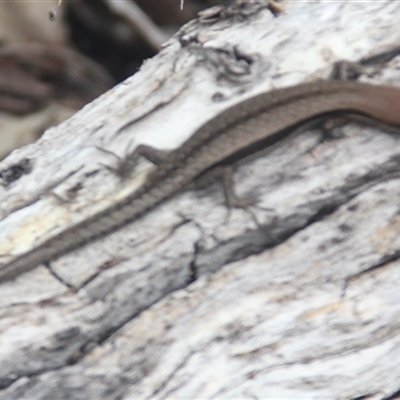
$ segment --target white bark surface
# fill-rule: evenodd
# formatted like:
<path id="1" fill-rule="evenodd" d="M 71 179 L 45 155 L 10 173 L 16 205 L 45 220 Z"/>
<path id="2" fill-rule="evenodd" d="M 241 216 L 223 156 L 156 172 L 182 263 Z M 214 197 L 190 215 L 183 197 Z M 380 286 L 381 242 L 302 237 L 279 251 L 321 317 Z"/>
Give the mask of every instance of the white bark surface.
<path id="1" fill-rule="evenodd" d="M 108 399 L 219 398 L 394 399 L 400 396 L 400 260 L 400 181 L 400 138 L 380 128 L 350 122 L 340 129 L 342 137 L 326 141 L 318 127 L 299 134 L 260 157 L 237 167 L 234 177 L 237 193 L 258 200 L 251 212 L 226 208 L 221 187 L 216 184 L 200 190 L 188 190 L 115 233 L 0 286 L 0 399 Z M 400 2 L 285 2 L 285 12 L 275 18 L 266 7 L 243 18 L 222 18 L 214 23 L 190 22 L 134 76 L 84 108 L 65 123 L 48 131 L 39 142 L 12 153 L 0 166 L 4 183 L 0 188 L 0 255 L 3 262 L 101 209 L 141 185 L 151 165 L 143 161 L 132 178 L 122 181 L 101 164 L 113 165 L 117 160 L 95 147 L 99 146 L 123 156 L 141 142 L 163 149 L 177 147 L 208 119 L 235 103 L 260 92 L 329 76 L 333 63 L 343 59 L 355 61 L 400 43 Z M 400 56 L 362 80 L 377 83 L 400 84 Z M 22 175 L 13 181 L 12 169 L 26 159 Z"/>

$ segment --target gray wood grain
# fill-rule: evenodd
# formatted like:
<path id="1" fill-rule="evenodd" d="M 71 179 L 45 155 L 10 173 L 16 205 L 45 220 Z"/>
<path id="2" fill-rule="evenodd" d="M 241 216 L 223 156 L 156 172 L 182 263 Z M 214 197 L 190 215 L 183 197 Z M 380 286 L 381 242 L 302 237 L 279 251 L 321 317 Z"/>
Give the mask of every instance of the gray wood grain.
<path id="1" fill-rule="evenodd" d="M 353 398 L 363 396 L 376 399 L 393 396 L 399 389 L 399 267 L 399 167 L 400 137 L 353 121 L 339 129 L 343 136 L 325 142 L 318 127 L 290 139 L 264 156 L 238 167 L 234 176 L 238 193 L 258 199 L 251 212 L 226 209 L 221 187 L 217 184 L 176 197 L 138 221 L 101 240 L 1 286 L 0 291 L 0 399 L 20 399 L 218 398 Z M 155 57 L 145 63 L 139 73 L 97 100 L 60 126 L 51 130 L 37 143 L 15 152 L 0 165 L 0 171 L 29 157 L 33 166 L 32 171 L 6 187 L 0 187 L 0 255 L 17 252 L 101 208 L 142 183 L 150 164 L 141 164 L 133 179 L 122 182 L 100 164 L 116 162 L 94 146 L 101 146 L 122 155 L 141 142 L 161 148 L 175 148 L 209 118 L 243 98 L 265 90 L 328 76 L 333 63 L 341 59 L 357 60 L 398 41 L 399 3 L 287 2 L 285 13 L 275 18 L 266 8 L 240 21 L 224 20 L 211 24 L 191 22 Z M 367 80 L 395 84 L 399 81 L 399 56 Z M 183 47 L 177 41 L 196 37 L 201 45 L 190 43 Z"/>

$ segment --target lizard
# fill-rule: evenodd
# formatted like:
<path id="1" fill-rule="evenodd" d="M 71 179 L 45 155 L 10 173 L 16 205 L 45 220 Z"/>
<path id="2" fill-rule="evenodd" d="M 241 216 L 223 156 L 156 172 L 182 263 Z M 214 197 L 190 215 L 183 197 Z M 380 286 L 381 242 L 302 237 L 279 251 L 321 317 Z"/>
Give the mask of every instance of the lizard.
<path id="1" fill-rule="evenodd" d="M 320 117 L 327 116 L 339 112 L 361 115 L 393 127 L 400 128 L 400 88 L 382 85 L 374 85 L 352 81 L 321 80 L 262 93 L 249 98 L 223 111 L 205 123 L 188 139 L 179 147 L 169 152 L 158 164 L 138 190 L 111 206 L 51 237 L 25 253 L 16 256 L 11 261 L 0 266 L 0 282 L 5 282 L 44 263 L 47 263 L 92 241 L 96 240 L 141 217 L 157 206 L 182 190 L 195 180 L 217 167 L 228 165 L 245 157 L 280 142 L 301 126 Z M 145 150 L 144 146 L 139 146 L 131 156 L 133 160 L 141 151 Z"/>

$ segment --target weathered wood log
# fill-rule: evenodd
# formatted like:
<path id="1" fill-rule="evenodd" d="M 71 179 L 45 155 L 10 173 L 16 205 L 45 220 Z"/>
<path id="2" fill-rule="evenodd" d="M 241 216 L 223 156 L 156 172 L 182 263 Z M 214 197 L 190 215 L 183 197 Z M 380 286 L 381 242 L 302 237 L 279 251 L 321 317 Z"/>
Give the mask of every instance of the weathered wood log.
<path id="1" fill-rule="evenodd" d="M 318 126 L 294 136 L 262 156 L 237 166 L 234 177 L 238 194 L 257 199 L 250 211 L 227 209 L 220 184 L 184 192 L 133 223 L 108 236 L 0 286 L 0 399 L 288 398 L 395 398 L 400 389 L 399 318 L 400 233 L 399 204 L 400 135 L 350 120 L 328 141 Z M 237 102 L 262 91 L 329 76 L 333 64 L 343 59 L 355 61 L 400 43 L 400 3 L 394 2 L 286 2 L 284 12 L 275 17 L 264 3 L 251 2 L 240 8 L 220 7 L 183 27 L 155 58 L 148 60 L 137 74 L 81 110 L 69 120 L 48 131 L 38 142 L 14 152 L 0 166 L 2 185 L 0 189 L 0 253 L 3 261 L 107 206 L 142 183 L 151 165 L 144 161 L 131 179 L 122 180 L 102 164 L 115 165 L 117 158 L 97 148 L 101 147 L 122 156 L 142 142 L 164 149 L 177 147 L 208 119 Z M 363 80 L 396 85 L 400 80 L 399 57 L 394 57 L 381 68 L 373 68 Z"/>

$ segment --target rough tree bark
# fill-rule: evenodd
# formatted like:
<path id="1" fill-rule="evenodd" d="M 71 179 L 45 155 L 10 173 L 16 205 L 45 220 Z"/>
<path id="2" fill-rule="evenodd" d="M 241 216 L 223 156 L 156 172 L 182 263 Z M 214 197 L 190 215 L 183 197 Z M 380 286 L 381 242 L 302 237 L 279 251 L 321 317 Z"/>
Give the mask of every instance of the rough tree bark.
<path id="1" fill-rule="evenodd" d="M 400 135 L 349 120 L 332 140 L 325 140 L 321 128 L 315 127 L 293 137 L 262 156 L 238 166 L 234 176 L 237 192 L 258 200 L 250 212 L 226 208 L 220 184 L 180 194 L 137 221 L 96 242 L 0 286 L 0 399 L 270 398 L 391 399 L 400 397 L 400 292 L 397 285 L 400 278 L 400 187 L 398 177 L 400 166 Z M 150 164 L 142 162 L 132 178 L 122 181 L 102 164 L 114 165 L 117 158 L 97 148 L 104 148 L 121 156 L 141 142 L 161 148 L 175 148 L 208 119 L 238 101 L 262 91 L 329 76 L 333 63 L 343 59 L 355 61 L 400 43 L 400 2 L 284 2 L 285 11 L 275 17 L 264 3 L 248 2 L 235 13 L 216 8 L 182 28 L 155 58 L 148 60 L 137 74 L 84 108 L 69 120 L 46 133 L 37 143 L 14 152 L 2 164 L 0 250 L 3 259 L 26 249 L 113 202 L 142 183 Z M 394 57 L 380 68 L 373 67 L 361 80 L 397 85 L 400 80 L 400 57 Z"/>

